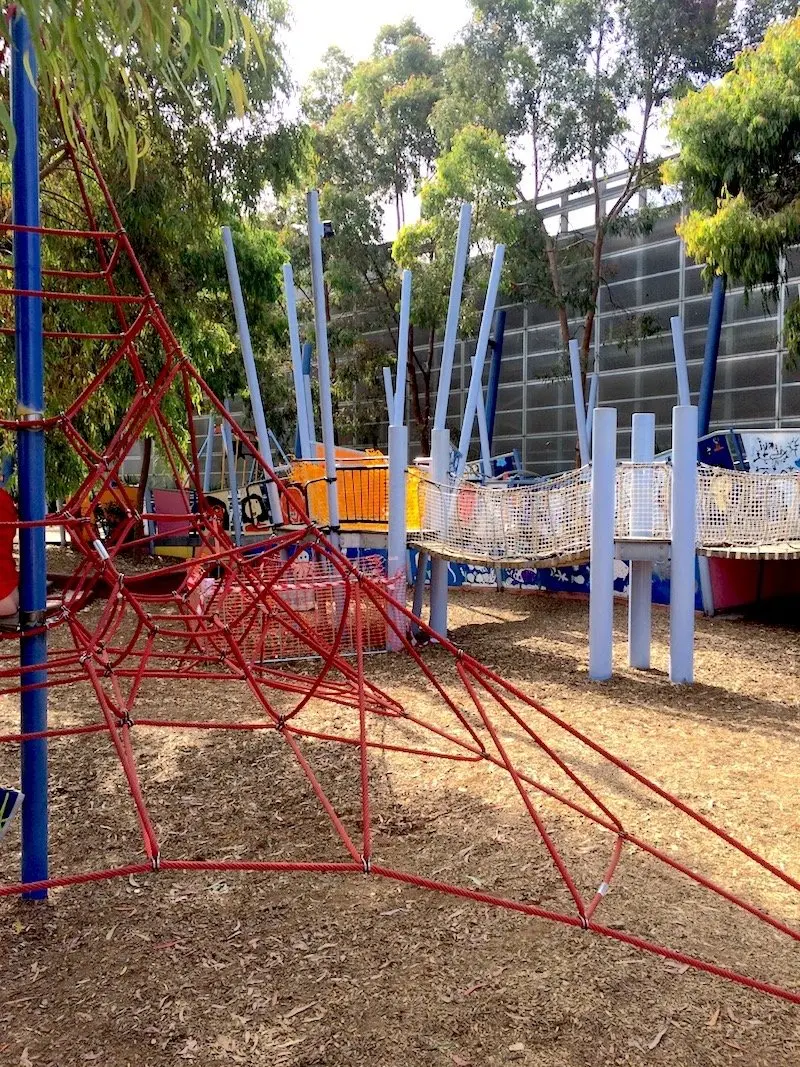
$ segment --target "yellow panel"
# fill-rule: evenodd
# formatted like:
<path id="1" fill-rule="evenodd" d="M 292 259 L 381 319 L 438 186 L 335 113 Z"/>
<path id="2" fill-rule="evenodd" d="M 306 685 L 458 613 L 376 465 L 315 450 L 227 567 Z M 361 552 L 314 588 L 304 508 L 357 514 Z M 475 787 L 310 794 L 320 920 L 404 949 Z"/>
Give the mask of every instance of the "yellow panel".
<path id="1" fill-rule="evenodd" d="M 155 555 L 162 557 L 186 559 L 192 558 L 194 554 L 194 549 L 190 546 L 155 546 Z"/>
<path id="2" fill-rule="evenodd" d="M 341 525 L 351 531 L 372 532 L 385 530 L 388 519 L 388 460 L 382 453 L 370 451 L 358 453 L 344 449 L 337 449 L 337 493 Z M 292 463 L 291 482 L 303 487 L 312 521 L 319 526 L 329 526 L 329 515 L 324 463 L 322 459 L 312 460 L 297 460 Z M 415 467 L 409 467 L 406 491 L 407 523 L 408 529 L 419 529 L 421 524 L 421 490 L 423 483 L 423 473 Z"/>

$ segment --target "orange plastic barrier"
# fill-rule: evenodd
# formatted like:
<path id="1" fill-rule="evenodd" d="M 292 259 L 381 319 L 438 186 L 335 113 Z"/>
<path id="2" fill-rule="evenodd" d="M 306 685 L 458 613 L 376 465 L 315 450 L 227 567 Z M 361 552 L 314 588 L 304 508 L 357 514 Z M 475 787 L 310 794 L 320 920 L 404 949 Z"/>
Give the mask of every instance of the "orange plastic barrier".
<path id="1" fill-rule="evenodd" d="M 341 527 L 348 530 L 370 532 L 385 530 L 388 523 L 388 460 L 383 454 L 376 452 L 355 453 L 347 450 L 337 450 L 337 494 Z M 291 466 L 290 485 L 302 494 L 313 523 L 323 527 L 330 525 L 324 460 L 295 460 Z M 406 519 L 408 529 L 419 529 L 421 509 L 420 500 L 421 472 L 411 466 L 408 471 L 406 495 Z"/>

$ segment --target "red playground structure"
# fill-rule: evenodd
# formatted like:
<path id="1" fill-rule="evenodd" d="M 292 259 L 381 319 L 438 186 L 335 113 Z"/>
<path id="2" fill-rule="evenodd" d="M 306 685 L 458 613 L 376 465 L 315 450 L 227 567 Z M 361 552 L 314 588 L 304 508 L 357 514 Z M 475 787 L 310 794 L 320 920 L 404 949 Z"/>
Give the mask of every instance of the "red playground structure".
<path id="1" fill-rule="evenodd" d="M 7 747 L 95 734 L 107 737 L 124 772 L 141 833 L 141 853 L 108 869 L 65 870 L 53 854 L 53 873 L 43 880 L 0 884 L 2 896 L 140 874 L 194 871 L 310 872 L 379 877 L 544 919 L 620 942 L 799 1004 L 800 993 L 670 948 L 602 919 L 609 889 L 624 881 L 626 865 L 637 853 L 790 939 L 800 940 L 799 931 L 647 840 L 605 801 L 578 752 L 644 793 L 649 804 L 665 805 L 796 893 L 800 883 L 730 834 L 445 638 L 420 646 L 433 633 L 405 607 L 405 585 L 338 552 L 292 501 L 292 526 L 265 526 L 262 537 L 239 546 L 218 524 L 205 496 L 193 418 L 199 404 L 217 414 L 287 500 L 284 487 L 181 350 L 146 281 L 88 141 L 78 127 L 77 143 L 66 148 L 74 194 L 72 205 L 58 207 L 68 224 L 35 227 L 45 249 L 76 241 L 86 253 L 86 270 L 63 270 L 45 256 L 44 287 L 38 294 L 7 286 L 2 297 L 38 296 L 44 305 L 44 339 L 53 355 L 95 345 L 94 377 L 63 409 L 34 422 L 51 440 L 66 441 L 86 471 L 78 488 L 61 509 L 21 527 L 62 527 L 72 543 L 76 565 L 64 586 L 61 605 L 37 626 L 51 647 L 47 661 L 19 665 L 19 633 L 4 633 L 0 669 L 2 695 L 88 683 L 97 698 L 78 726 L 51 721 L 45 730 L 0 736 Z M 243 858 L 193 858 L 162 844 L 147 798 L 158 788 L 137 765 L 137 734 L 176 731 L 246 731 L 255 747 L 287 745 L 335 838 L 333 858 L 299 859 Z M 561 904 L 536 904 L 536 893 L 505 894 L 391 865 L 375 842 L 373 761 L 383 752 L 404 752 L 428 772 L 445 760 L 472 763 L 513 793 L 531 833 L 514 848 L 535 853 L 556 874 Z M 200 549 L 193 560 L 125 574 L 124 554 L 151 544 L 150 515 L 139 512 L 121 487 L 120 465 L 147 427 L 185 500 L 181 520 Z M 137 699 L 146 685 L 184 684 L 236 682 L 249 697 L 248 712 L 235 720 L 221 715 L 137 714 Z M 310 746 L 345 746 L 357 756 L 358 772 L 348 805 L 335 805 L 308 755 Z M 568 859 L 551 824 L 552 813 L 563 811 L 606 849 L 603 871 L 586 871 L 576 855 Z M 102 451 L 92 446 L 86 422 L 93 403 L 112 383 L 116 392 L 129 387 L 128 409 Z M 371 680 L 370 650 L 389 646 L 403 667 L 409 698 L 402 701 Z M 54 329 L 47 309 L 57 304 L 104 306 L 109 314 L 107 329 Z M 124 518 L 104 538 L 98 525 L 98 500 L 111 494 Z M 15 239 L 30 227 L 3 223 L 0 232 Z M 18 431 L 20 420 L 6 417 L 3 428 Z"/>

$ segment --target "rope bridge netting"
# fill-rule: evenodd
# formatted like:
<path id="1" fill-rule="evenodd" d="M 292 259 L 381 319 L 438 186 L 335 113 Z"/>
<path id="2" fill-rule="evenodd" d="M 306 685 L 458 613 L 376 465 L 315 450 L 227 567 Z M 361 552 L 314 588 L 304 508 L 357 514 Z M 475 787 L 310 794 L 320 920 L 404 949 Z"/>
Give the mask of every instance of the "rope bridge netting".
<path id="1" fill-rule="evenodd" d="M 46 621 L 51 649 L 45 684 L 30 681 L 44 665 L 19 666 L 16 634 L 5 634 L 0 649 L 0 697 L 7 698 L 36 683 L 63 692 L 72 685 L 89 689 L 95 700 L 82 702 L 78 722 L 60 721 L 55 711 L 44 734 L 5 733 L 0 742 L 7 752 L 39 736 L 70 747 L 108 741 L 135 810 L 141 849 L 104 868 L 66 869 L 54 853 L 54 876 L 45 883 L 0 882 L 0 896 L 152 872 L 223 871 L 306 872 L 377 876 L 589 931 L 799 1004 L 800 993 L 658 943 L 616 921 L 602 922 L 609 890 L 643 857 L 660 869 L 793 944 L 800 936 L 789 924 L 649 840 L 598 789 L 613 772 L 629 790 L 641 789 L 647 810 L 658 804 L 774 885 L 778 893 L 800 894 L 800 882 L 515 686 L 444 638 L 423 654 L 411 633 L 433 635 L 405 606 L 404 579 L 357 566 L 332 547 L 292 500 L 292 528 L 268 527 L 239 547 L 222 528 L 204 495 L 192 412 L 213 410 L 286 498 L 286 490 L 183 353 L 144 277 L 90 147 L 80 130 L 78 147 L 68 147 L 75 201 L 84 219 L 40 229 L 46 248 L 77 241 L 87 260 L 81 271 L 48 268 L 45 307 L 46 343 L 55 366 L 68 359 L 86 369 L 89 350 L 97 365 L 70 402 L 41 422 L 50 439 L 67 441 L 84 474 L 71 500 L 44 521 L 67 532 L 77 561 L 64 587 L 62 604 Z M 182 852 L 183 834 L 165 835 L 151 811 L 160 787 L 141 751 L 151 732 L 244 737 L 258 754 L 271 744 L 290 758 L 331 844 L 325 856 L 313 858 L 288 818 L 286 852 L 211 855 Z M 493 776 L 529 830 L 513 847 L 539 863 L 515 891 L 488 890 L 468 878 L 447 880 L 440 867 L 418 874 L 412 854 L 393 862 L 377 809 L 376 760 L 401 754 L 432 780 L 444 765 Z M 120 467 L 145 428 L 153 434 L 185 501 L 180 520 L 199 548 L 194 559 L 126 575 L 125 554 L 154 540 L 142 524 L 155 517 L 138 511 L 121 486 Z M 90 423 L 106 388 L 131 390 L 125 413 L 102 448 L 90 439 Z M 374 680 L 371 649 L 388 646 L 401 650 L 404 684 L 390 692 Z M 181 695 L 212 683 L 225 693 L 233 683 L 244 696 L 229 707 L 182 705 Z M 354 771 L 348 782 L 330 781 L 314 754 L 320 747 L 349 755 Z M 550 495 L 547 513 L 568 517 L 585 476 L 580 471 L 565 478 L 561 505 Z M 124 518 L 103 538 L 99 526 L 100 500 L 112 498 Z M 564 820 L 592 837 L 597 855 L 568 847 Z M 87 329 L 79 311 L 86 306 L 107 308 L 110 323 Z M 67 328 L 47 317 L 54 303 L 76 309 Z M 7 244 L 15 226 L 4 222 L 1 235 Z M 262 800 L 266 812 L 273 798 L 267 784 Z M 600 770 L 593 778 L 585 769 L 592 760 Z"/>
<path id="2" fill-rule="evenodd" d="M 583 561 L 589 558 L 591 529 L 591 468 L 587 466 L 531 484 L 519 486 L 485 485 L 464 481 L 450 485 L 424 481 L 419 488 L 423 531 L 412 536 L 414 544 L 436 555 L 493 566 L 554 565 Z M 700 464 L 698 474 L 696 543 L 699 551 L 713 552 L 715 548 L 774 546 L 800 542 L 800 473 L 735 472 Z M 640 464 L 623 462 L 616 467 L 616 539 L 671 540 L 672 465 L 664 463 Z"/>

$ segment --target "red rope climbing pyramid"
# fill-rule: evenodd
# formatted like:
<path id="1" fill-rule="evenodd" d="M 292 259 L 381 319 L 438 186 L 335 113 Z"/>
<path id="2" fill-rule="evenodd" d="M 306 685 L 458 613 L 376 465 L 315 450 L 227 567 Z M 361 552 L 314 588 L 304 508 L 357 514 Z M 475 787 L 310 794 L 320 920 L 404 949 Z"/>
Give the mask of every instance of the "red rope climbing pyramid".
<path id="1" fill-rule="evenodd" d="M 368 873 L 593 932 L 800 1004 L 800 994 L 700 959 L 599 921 L 607 893 L 634 850 L 643 853 L 796 943 L 799 932 L 630 830 L 582 769 L 581 751 L 686 818 L 796 893 L 800 883 L 445 639 L 424 656 L 410 632 L 431 633 L 404 607 L 404 589 L 349 561 L 316 529 L 182 352 L 141 271 L 89 144 L 79 130 L 79 144 L 66 149 L 75 192 L 70 208 L 60 207 L 60 224 L 39 229 L 46 247 L 77 241 L 96 265 L 80 271 L 49 265 L 45 292 L 33 294 L 2 287 L 0 299 L 40 294 L 45 302 L 45 339 L 60 359 L 93 347 L 97 364 L 91 379 L 62 410 L 43 419 L 42 429 L 67 441 L 85 473 L 71 499 L 45 523 L 65 529 L 79 560 L 64 589 L 62 607 L 46 621 L 54 649 L 46 666 L 49 688 L 89 682 L 98 702 L 87 723 L 53 727 L 43 735 L 0 735 L 0 744 L 17 745 L 33 738 L 104 734 L 116 752 L 138 816 L 144 858 L 103 870 L 61 872 L 46 883 L 0 885 L 0 896 L 46 886 L 64 886 L 150 871 L 226 870 Z M 324 860 L 182 858 L 161 845 L 137 766 L 136 733 L 147 729 L 230 730 L 270 735 L 291 753 L 338 845 L 338 857 Z M 429 768 L 443 761 L 480 766 L 511 792 L 532 833 L 516 847 L 541 854 L 554 874 L 556 905 L 544 904 L 430 875 L 422 876 L 386 863 L 375 835 L 373 760 L 380 753 L 400 753 Z M 200 405 L 215 412 L 276 486 L 295 521 L 291 528 L 269 527 L 237 548 L 204 493 L 193 414 Z M 153 433 L 184 503 L 181 514 L 170 516 L 202 551 L 188 568 L 183 562 L 158 569 L 158 590 L 150 573 L 123 574 L 122 554 L 159 538 L 143 526 L 156 516 L 139 513 L 122 487 L 121 465 L 146 428 Z M 239 682 L 249 693 L 254 714 L 246 719 L 137 716 L 137 700 L 146 682 Z M 559 809 L 602 839 L 606 859 L 598 889 L 587 889 L 587 874 L 562 845 L 548 813 Z M 368 678 L 367 652 L 386 643 L 402 651 L 416 671 L 413 695 L 401 702 Z M 334 803 L 308 751 L 316 743 L 344 746 L 358 758 L 350 802 Z M 91 418 L 106 386 L 129 384 L 130 404 L 104 449 L 92 441 Z M 15 634 L 5 634 L 0 664 L 1 694 L 19 693 L 42 664 L 19 670 Z M 79 310 L 92 306 L 91 329 L 71 329 L 47 319 L 47 308 L 65 302 Z M 103 537 L 101 513 L 111 499 L 122 519 Z M 97 327 L 98 305 L 107 308 L 109 323 Z M 0 235 L 12 238 L 16 227 L 3 223 Z"/>

